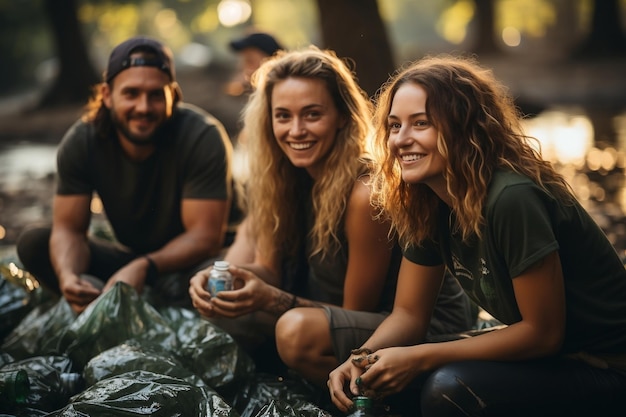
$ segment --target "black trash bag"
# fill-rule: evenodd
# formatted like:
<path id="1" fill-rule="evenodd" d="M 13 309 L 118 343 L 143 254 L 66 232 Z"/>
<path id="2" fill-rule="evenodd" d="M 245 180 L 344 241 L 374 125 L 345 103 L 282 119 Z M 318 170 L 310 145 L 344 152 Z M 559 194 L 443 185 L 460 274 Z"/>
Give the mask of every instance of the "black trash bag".
<path id="1" fill-rule="evenodd" d="M 135 370 L 143 370 L 174 377 L 184 380 L 192 385 L 199 386 L 206 386 L 202 379 L 186 368 L 168 351 L 158 344 L 146 341 L 132 340 L 104 351 L 90 360 L 82 371 L 88 387 L 101 380 Z"/>
<path id="2" fill-rule="evenodd" d="M 254 362 L 249 356 L 228 333 L 206 320 L 202 319 L 197 312 L 185 308 L 167 307 L 159 310 L 164 318 L 169 322 L 171 327 L 175 329 L 179 347 L 175 353 L 184 366 L 202 378 L 206 384 L 222 393 L 226 390 L 235 386 L 249 377 L 255 370 Z"/>
<path id="3" fill-rule="evenodd" d="M 0 340 L 4 339 L 18 324 L 28 313 L 32 309 L 29 303 L 28 294 L 24 288 L 13 284 L 6 280 L 2 270 L 0 268 Z"/>
<path id="4" fill-rule="evenodd" d="M 145 371 L 132 371 L 100 381 L 79 394 L 73 397 L 71 403 L 62 409 L 49 414 L 50 417 L 105 416 L 110 417 L 125 416 L 180 417 L 208 417 L 212 416 L 239 417 L 236 411 L 217 395 L 208 391 L 202 387 L 195 386 L 181 379 Z"/>
<path id="5" fill-rule="evenodd" d="M 16 360 L 14 357 L 9 354 L 5 352 L 0 352 L 0 368 L 7 364 L 15 362 Z"/>
<path id="6" fill-rule="evenodd" d="M 11 414 L 4 414 L 4 410 L 0 411 L 0 417 L 45 417 L 49 415 L 49 412 L 45 411 L 26 408 L 24 409 L 21 409 Z"/>
<path id="7" fill-rule="evenodd" d="M 64 298 L 60 298 L 56 301 L 50 301 L 37 306 L 22 320 L 4 340 L 0 350 L 12 355 L 17 360 L 24 359 L 34 356 L 59 355 L 63 354 L 63 349 L 59 346 L 64 334 L 76 318 L 76 314 Z"/>
<path id="8" fill-rule="evenodd" d="M 147 340 L 160 345 L 172 352 L 176 351 L 176 337 L 174 332 L 167 323 L 155 309 L 139 297 L 134 288 L 124 282 L 117 282 L 113 287 L 90 304 L 69 327 L 63 336 L 60 346 L 65 348 L 64 352 L 82 369 L 90 359 L 110 348 L 132 339 Z"/>
<path id="9" fill-rule="evenodd" d="M 226 398 L 233 407 L 240 413 L 241 417 L 252 417 L 274 400 L 280 401 L 283 404 L 288 404 L 293 407 L 297 405 L 301 409 L 308 403 L 327 405 L 329 402 L 327 391 L 314 386 L 294 373 L 291 373 L 285 377 L 281 377 L 270 374 L 262 373 L 257 373 L 246 381 L 239 389 L 233 398 Z"/>
<path id="10" fill-rule="evenodd" d="M 64 406 L 68 403 L 70 397 L 83 390 L 85 384 L 68 384 L 65 375 L 76 375 L 76 371 L 70 358 L 63 356 L 52 356 L 38 356 L 22 360 L 5 365 L 0 369 L 8 371 L 25 370 L 28 375 L 30 390 L 26 400 L 25 404 L 16 406 L 16 410 L 28 415 L 27 410 L 37 410 L 49 412 L 56 410 Z"/>
<path id="11" fill-rule="evenodd" d="M 36 306 L 46 301 L 52 300 L 52 295 L 39 286 L 39 282 L 31 275 L 22 269 L 16 260 L 11 256 L 0 261 L 0 340 L 3 340 L 26 316 Z"/>
<path id="12" fill-rule="evenodd" d="M 272 400 L 259 411 L 254 417 L 332 417 L 332 415 L 326 411 L 318 407 L 313 404 L 302 401 L 297 401 L 291 404 L 279 399 L 277 400 Z"/>

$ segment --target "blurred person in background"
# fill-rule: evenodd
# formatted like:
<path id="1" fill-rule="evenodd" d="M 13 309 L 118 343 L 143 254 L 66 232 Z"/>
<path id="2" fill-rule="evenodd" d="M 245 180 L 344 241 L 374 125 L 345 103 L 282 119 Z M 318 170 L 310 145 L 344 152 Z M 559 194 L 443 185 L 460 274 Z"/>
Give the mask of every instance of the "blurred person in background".
<path id="1" fill-rule="evenodd" d="M 229 43 L 230 49 L 237 54 L 242 78 L 241 83 L 244 91 L 250 91 L 250 80 L 252 75 L 266 59 L 272 56 L 277 52 L 284 49 L 282 45 L 272 35 L 262 32 L 252 32 L 241 38 L 234 39 Z"/>

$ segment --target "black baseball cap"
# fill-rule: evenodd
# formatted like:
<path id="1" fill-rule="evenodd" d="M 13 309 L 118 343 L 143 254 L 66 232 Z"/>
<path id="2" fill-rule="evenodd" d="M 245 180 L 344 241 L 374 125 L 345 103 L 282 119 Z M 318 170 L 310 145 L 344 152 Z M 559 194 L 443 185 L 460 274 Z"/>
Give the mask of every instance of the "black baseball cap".
<path id="1" fill-rule="evenodd" d="M 269 56 L 271 56 L 279 50 L 283 49 L 281 45 L 277 42 L 275 38 L 268 34 L 259 32 L 250 34 L 240 39 L 234 40 L 230 42 L 230 46 L 233 50 L 238 51 L 251 47 L 259 49 Z"/>
<path id="2" fill-rule="evenodd" d="M 137 36 L 129 39 L 116 46 L 112 51 L 109 58 L 107 69 L 104 76 L 106 83 L 110 82 L 115 76 L 124 70 L 136 66 L 148 66 L 157 68 L 169 75 L 171 81 L 175 81 L 175 72 L 173 56 L 171 50 L 156 39 L 144 36 Z M 137 51 L 147 51 L 154 53 L 154 57 L 147 58 L 141 57 L 135 57 L 131 58 L 131 54 Z"/>

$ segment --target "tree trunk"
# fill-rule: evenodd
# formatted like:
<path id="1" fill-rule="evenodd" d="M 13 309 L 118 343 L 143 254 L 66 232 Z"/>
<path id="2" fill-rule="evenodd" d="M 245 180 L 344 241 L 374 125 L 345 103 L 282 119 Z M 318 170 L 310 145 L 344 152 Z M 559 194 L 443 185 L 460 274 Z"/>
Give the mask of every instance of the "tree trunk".
<path id="1" fill-rule="evenodd" d="M 620 0 L 595 0 L 592 18 L 592 27 L 589 35 L 581 47 L 574 52 L 574 57 L 581 58 L 614 57 L 621 57 L 626 56 L 626 37 L 621 26 L 620 15 Z"/>
<path id="2" fill-rule="evenodd" d="M 494 0 L 475 0 L 476 10 L 475 21 L 477 37 L 476 43 L 472 51 L 481 56 L 499 54 L 500 50 L 496 44 L 494 35 L 495 21 Z"/>
<path id="3" fill-rule="evenodd" d="M 50 89 L 45 93 L 40 102 L 40 107 L 51 107 L 62 104 L 86 102 L 90 94 L 92 85 L 100 81 L 90 61 L 85 43 L 77 16 L 77 5 L 76 0 L 44 0 L 45 12 L 49 19 L 59 62 L 59 72 Z"/>
<path id="4" fill-rule="evenodd" d="M 361 87 L 366 91 L 368 95 L 373 96 L 380 87 L 394 71 L 395 67 L 392 51 L 378 7 L 376 0 L 317 0 L 319 11 L 324 47 L 335 51 L 339 57 L 352 59 L 355 65 L 353 69 L 357 75 Z"/>

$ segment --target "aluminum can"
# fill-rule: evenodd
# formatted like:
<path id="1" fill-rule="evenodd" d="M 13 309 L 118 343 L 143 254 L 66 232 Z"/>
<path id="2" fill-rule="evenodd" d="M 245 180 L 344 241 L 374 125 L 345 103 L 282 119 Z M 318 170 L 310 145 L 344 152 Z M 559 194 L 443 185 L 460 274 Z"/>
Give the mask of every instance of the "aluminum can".
<path id="1" fill-rule="evenodd" d="M 228 269 L 230 265 L 225 261 L 216 261 L 209 275 L 208 286 L 208 290 L 212 296 L 216 296 L 218 292 L 226 290 L 227 291 L 233 289 L 233 278 Z"/>

